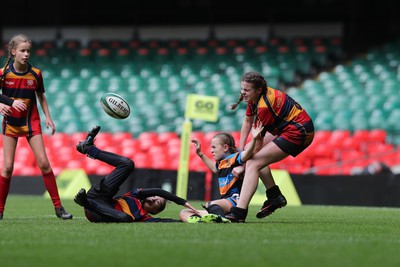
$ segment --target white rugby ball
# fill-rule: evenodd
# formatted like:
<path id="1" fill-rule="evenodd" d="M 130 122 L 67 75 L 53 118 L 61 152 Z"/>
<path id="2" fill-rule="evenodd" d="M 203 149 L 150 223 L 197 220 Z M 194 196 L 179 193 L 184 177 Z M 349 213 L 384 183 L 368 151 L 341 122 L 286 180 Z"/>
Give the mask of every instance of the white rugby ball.
<path id="1" fill-rule="evenodd" d="M 101 106 L 104 111 L 110 116 L 117 119 L 123 119 L 127 118 L 130 114 L 130 107 L 126 100 L 118 94 L 107 92 L 102 95 L 100 99 Z"/>

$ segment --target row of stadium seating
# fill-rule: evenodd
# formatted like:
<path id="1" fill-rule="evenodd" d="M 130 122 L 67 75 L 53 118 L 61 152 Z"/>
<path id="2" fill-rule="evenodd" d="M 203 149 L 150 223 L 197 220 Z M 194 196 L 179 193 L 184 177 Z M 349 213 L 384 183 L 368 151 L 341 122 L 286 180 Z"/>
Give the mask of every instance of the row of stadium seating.
<path id="1" fill-rule="evenodd" d="M 50 41 L 41 43 L 32 53 L 31 62 L 43 70 L 45 81 L 47 98 L 52 105 L 52 115 L 59 131 L 69 133 L 86 130 L 88 123 L 104 125 L 105 131 L 131 131 L 136 137 L 140 132 L 153 131 L 175 131 L 180 133 L 185 107 L 187 93 L 221 96 L 220 115 L 220 119 L 215 125 L 199 121 L 194 121 L 194 131 L 233 130 L 239 130 L 244 112 L 244 105 L 235 112 L 230 111 L 229 106 L 236 101 L 240 88 L 240 80 L 243 73 L 250 70 L 257 70 L 267 77 L 269 85 L 275 87 L 285 83 L 293 83 L 297 68 L 297 73 L 310 71 L 312 64 L 326 64 L 328 57 L 339 56 L 341 46 L 339 38 L 297 38 L 292 40 L 280 38 L 276 38 L 263 42 L 258 39 L 219 40 L 207 41 L 196 40 L 163 42 L 159 40 L 123 42 L 112 41 L 108 42 L 90 41 L 86 46 L 76 41 L 66 41 L 61 47 Z M 99 99 L 100 95 L 108 91 L 117 93 L 125 97 L 134 109 L 131 117 L 124 122 L 111 120 L 102 112 L 97 101 L 93 103 L 93 99 Z M 128 55 L 125 50 L 120 56 L 124 58 L 118 64 L 110 51 L 114 49 L 128 49 Z M 316 60 L 311 51 L 320 58 Z M 135 59 L 129 53 L 136 53 Z M 168 55 L 174 51 L 174 56 Z"/>
<path id="2" fill-rule="evenodd" d="M 397 48 L 400 42 L 392 43 L 379 50 L 372 50 L 363 57 L 356 58 L 346 65 L 337 65 L 331 72 L 321 72 L 315 80 L 305 80 L 301 86 L 289 88 L 288 93 L 306 108 L 313 117 L 317 129 L 322 130 L 347 129 L 352 131 L 360 129 L 383 129 L 387 131 L 396 145 L 400 143 L 398 136 L 400 132 L 400 126 L 398 122 L 400 118 L 400 53 Z"/>
<path id="3" fill-rule="evenodd" d="M 141 168 L 176 168 L 179 155 L 179 137 L 184 117 L 186 97 L 188 93 L 219 96 L 221 101 L 219 112 L 219 120 L 215 123 L 193 120 L 194 133 L 212 134 L 218 131 L 230 131 L 237 137 L 246 110 L 244 103 L 234 112 L 228 107 L 235 102 L 239 93 L 241 76 L 244 72 L 252 70 L 258 71 L 266 77 L 270 86 L 281 88 L 288 80 L 283 78 L 283 65 L 293 73 L 295 68 L 290 62 L 301 54 L 296 48 L 308 45 L 278 39 L 267 44 L 247 40 L 236 40 L 241 44 L 235 46 L 229 41 L 206 47 L 193 45 L 193 50 L 188 40 L 186 49 L 192 54 L 183 61 L 175 63 L 172 59 L 155 60 L 162 48 L 172 51 L 178 47 L 170 43 L 156 46 L 156 42 L 140 43 L 138 51 L 143 48 L 148 50 L 140 62 L 133 62 L 118 63 L 106 57 L 100 62 L 78 64 L 68 60 L 60 64 L 61 57 L 51 54 L 51 44 L 40 53 L 33 56 L 32 60 L 39 60 L 37 66 L 43 66 L 46 88 L 46 94 L 50 104 L 53 119 L 62 138 L 50 137 L 51 143 L 61 143 L 64 147 L 48 148 L 59 152 L 50 156 L 56 168 L 83 167 L 90 173 L 106 173 L 109 167 L 96 168 L 90 160 L 75 158 L 74 144 L 85 131 L 95 125 L 101 125 L 104 136 L 112 135 L 113 140 L 119 140 L 127 146 L 106 145 L 107 149 L 132 156 Z M 392 166 L 399 165 L 399 151 L 395 149 L 400 143 L 399 113 L 400 55 L 397 48 L 400 42 L 394 42 L 331 69 L 321 72 L 316 79 L 307 79 L 300 85 L 291 87 L 286 91 L 307 109 L 314 120 L 318 136 L 341 131 L 349 134 L 335 143 L 317 141 L 304 153 L 295 159 L 290 157 L 274 165 L 275 168 L 284 168 L 295 173 L 313 172 L 318 174 L 349 173 L 355 167 L 361 168 L 374 160 L 383 160 Z M 133 110 L 131 116 L 125 120 L 110 119 L 101 109 L 98 99 L 106 91 L 118 93 L 128 100 Z M 384 132 L 384 141 L 354 148 L 354 138 L 361 132 L 376 132 Z M 140 140 L 143 135 L 169 136 L 173 145 L 167 146 Z M 90 43 L 91 52 L 114 48 Z M 192 169 L 203 168 L 197 158 L 192 156 Z M 32 162 L 19 162 L 24 166 L 33 166 L 33 157 L 22 156 Z M 214 52 L 213 56 L 201 57 L 205 50 Z M 146 144 L 154 150 L 150 153 L 141 147 Z M 317 64 L 309 57 L 304 60 L 309 65 Z M 256 57 L 250 57 L 252 49 L 259 52 Z M 78 54 L 89 48 L 78 46 Z M 217 57 L 217 50 L 223 54 Z"/>
<path id="4" fill-rule="evenodd" d="M 353 133 L 347 130 L 337 130 L 333 131 L 317 131 L 313 144 L 296 158 L 289 157 L 282 161 L 271 165 L 272 169 L 285 169 L 292 173 L 339 174 L 351 174 L 355 170 L 364 168 L 371 163 L 378 161 L 384 162 L 391 167 L 400 165 L 400 148 L 386 142 L 388 134 L 383 130 L 359 130 Z M 135 139 L 130 132 L 100 132 L 96 140 L 96 145 L 102 149 L 122 154 L 133 159 L 138 168 L 170 169 L 175 171 L 178 167 L 181 141 L 177 133 L 173 132 L 164 133 L 150 132 L 143 132 Z M 97 161 L 89 159 L 75 150 L 75 145 L 86 137 L 86 133 L 77 132 L 72 134 L 58 133 L 53 136 L 44 135 L 48 157 L 56 174 L 66 168 L 83 168 L 89 174 L 105 174 L 111 171 L 112 167 Z M 25 139 L 21 139 L 17 150 L 14 175 L 39 175 L 39 169 L 36 164 L 33 153 Z M 217 132 L 193 132 L 192 137 L 197 139 L 202 143 L 203 152 L 211 158 L 210 147 L 211 140 Z M 190 161 L 189 168 L 193 171 L 207 171 L 207 167 L 196 154 L 193 146 L 190 146 Z M 232 132 L 236 142 L 239 142 L 239 132 Z"/>

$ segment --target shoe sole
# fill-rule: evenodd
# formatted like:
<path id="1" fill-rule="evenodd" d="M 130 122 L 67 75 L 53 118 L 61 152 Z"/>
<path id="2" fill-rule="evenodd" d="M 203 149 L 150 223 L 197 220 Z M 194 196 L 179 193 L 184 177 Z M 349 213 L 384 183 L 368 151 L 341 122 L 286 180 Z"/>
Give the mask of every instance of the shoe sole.
<path id="1" fill-rule="evenodd" d="M 263 218 L 264 218 L 270 215 L 278 209 L 281 208 L 285 207 L 287 205 L 280 206 L 276 208 L 272 211 L 267 211 L 267 209 L 268 209 L 273 205 L 269 205 L 269 206 L 262 208 L 256 215 L 256 217 L 260 219 Z"/>
<path id="2" fill-rule="evenodd" d="M 231 223 L 231 221 L 230 220 L 214 214 L 207 214 L 203 216 L 202 215 L 201 221 L 205 223 Z"/>

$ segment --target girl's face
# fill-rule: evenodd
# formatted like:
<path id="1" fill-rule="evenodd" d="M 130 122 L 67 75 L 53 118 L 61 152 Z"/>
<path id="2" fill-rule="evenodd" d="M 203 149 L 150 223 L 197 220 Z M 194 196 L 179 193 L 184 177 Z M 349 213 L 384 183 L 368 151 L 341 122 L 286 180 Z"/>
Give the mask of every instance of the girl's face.
<path id="1" fill-rule="evenodd" d="M 11 50 L 11 54 L 15 57 L 14 58 L 15 63 L 22 65 L 26 65 L 28 63 L 30 55 L 31 49 L 31 44 L 28 42 L 20 42 L 22 43 L 18 44 L 16 48 Z"/>
<path id="2" fill-rule="evenodd" d="M 218 161 L 224 159 L 227 155 L 228 150 L 229 152 L 229 146 L 226 144 L 222 144 L 220 138 L 216 137 L 211 140 L 211 152 L 215 160 Z"/>
<path id="3" fill-rule="evenodd" d="M 159 213 L 159 209 L 163 206 L 166 201 L 165 199 L 159 196 L 153 196 L 151 197 L 147 197 L 144 202 L 143 205 L 144 210 L 150 214 L 155 214 Z"/>
<path id="4" fill-rule="evenodd" d="M 250 101 L 255 102 L 258 100 L 262 91 L 262 88 L 255 89 L 253 84 L 243 81 L 241 83 L 241 93 L 243 96 L 243 101 L 248 102 Z"/>

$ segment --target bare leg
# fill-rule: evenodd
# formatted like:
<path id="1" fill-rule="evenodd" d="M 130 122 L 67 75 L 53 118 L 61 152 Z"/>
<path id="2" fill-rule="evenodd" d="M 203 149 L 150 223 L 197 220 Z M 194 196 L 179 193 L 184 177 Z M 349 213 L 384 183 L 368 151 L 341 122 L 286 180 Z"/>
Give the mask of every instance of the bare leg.
<path id="1" fill-rule="evenodd" d="M 230 212 L 226 217 L 231 220 L 237 222 L 243 222 L 247 216 L 247 211 L 250 201 L 254 194 L 256 190 L 258 185 L 258 181 L 260 173 L 259 170 L 273 163 L 281 160 L 288 156 L 288 154 L 284 152 L 274 143 L 270 142 L 263 147 L 260 151 L 255 154 L 251 160 L 247 161 L 246 165 L 246 169 L 241 191 L 239 201 L 238 199 L 237 207 L 233 207 Z"/>
<path id="2" fill-rule="evenodd" d="M 260 178 L 266 188 L 267 189 L 268 189 L 276 185 L 274 180 L 270 169 L 269 166 L 267 166 L 263 168 L 259 171 L 260 173 Z"/>

